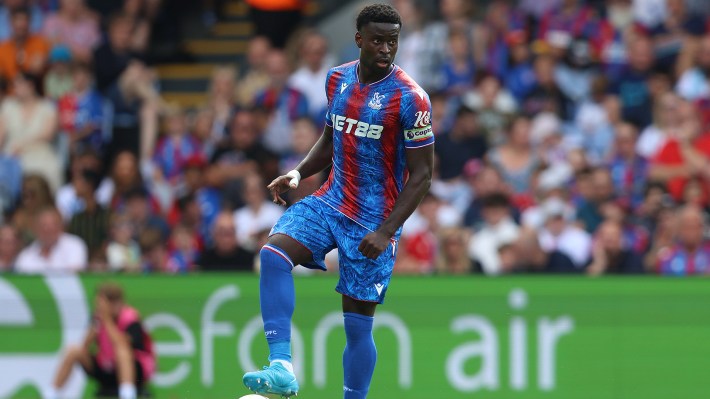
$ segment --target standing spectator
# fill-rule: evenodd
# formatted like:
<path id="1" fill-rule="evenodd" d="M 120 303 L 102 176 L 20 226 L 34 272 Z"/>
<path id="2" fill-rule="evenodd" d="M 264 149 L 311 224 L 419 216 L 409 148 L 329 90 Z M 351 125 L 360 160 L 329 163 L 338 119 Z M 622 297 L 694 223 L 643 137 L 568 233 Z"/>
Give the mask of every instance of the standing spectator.
<path id="1" fill-rule="evenodd" d="M 482 213 L 484 224 L 482 228 L 474 234 L 469 244 L 468 251 L 470 256 L 481 264 L 483 271 L 489 275 L 496 275 L 502 272 L 500 259 L 498 250 L 502 245 L 512 243 L 518 238 L 519 228 L 512 218 L 510 211 L 510 201 L 506 195 L 499 193 L 494 193 L 482 199 Z"/>
<path id="2" fill-rule="evenodd" d="M 287 40 L 300 23 L 305 4 L 304 0 L 247 0 L 246 2 L 250 7 L 250 13 L 252 20 L 256 26 L 256 34 L 266 36 L 274 46 L 278 48 L 284 48 Z"/>
<path id="3" fill-rule="evenodd" d="M 20 72 L 39 74 L 43 72 L 46 65 L 48 56 L 50 49 L 50 45 L 47 40 L 40 36 L 30 32 L 30 12 L 28 8 L 20 7 L 12 11 L 11 16 L 11 23 L 13 31 L 12 36 L 0 44 L 0 77 L 10 81 L 16 77 Z"/>
<path id="4" fill-rule="evenodd" d="M 88 261 L 88 254 L 86 244 L 78 237 L 64 232 L 61 214 L 54 208 L 46 208 L 37 213 L 34 223 L 36 240 L 19 254 L 16 264 L 16 271 L 22 273 L 78 272 L 86 269 Z"/>
<path id="5" fill-rule="evenodd" d="M 275 224 L 283 213 L 283 209 L 277 205 L 268 200 L 263 179 L 257 175 L 250 175 L 245 178 L 244 184 L 243 195 L 245 206 L 234 211 L 234 223 L 236 227 L 237 238 L 241 245 L 247 250 L 256 251 L 255 242 L 256 234 L 265 228 L 269 228 Z"/>
<path id="6" fill-rule="evenodd" d="M 268 38 L 257 35 L 250 39 L 248 46 L 246 57 L 246 71 L 242 71 L 242 76 L 239 80 L 236 86 L 237 103 L 243 107 L 253 106 L 256 95 L 264 90 L 268 87 L 270 79 L 267 72 L 266 63 L 268 56 L 272 52 L 272 47 Z"/>
<path id="7" fill-rule="evenodd" d="M 21 8 L 28 8 L 30 17 L 29 24 L 29 28 L 32 33 L 39 33 L 41 30 L 43 25 L 44 17 L 42 10 L 38 5 L 34 4 L 30 5 L 30 0 L 4 0 L 2 5 L 0 5 L 0 41 L 8 40 L 13 34 L 13 27 L 11 21 L 12 12 Z"/>
<path id="8" fill-rule="evenodd" d="M 214 245 L 205 250 L 196 260 L 196 264 L 200 271 L 252 271 L 254 267 L 254 253 L 246 250 L 241 247 L 237 239 L 237 229 L 234 223 L 234 218 L 232 214 L 228 212 L 221 212 L 215 219 L 211 229 L 212 241 Z"/>
<path id="9" fill-rule="evenodd" d="M 676 216 L 678 225 L 676 243 L 669 248 L 661 249 L 658 253 L 658 261 L 657 270 L 659 274 L 680 276 L 694 274 L 710 274 L 710 243 L 704 236 L 706 225 L 702 210 L 695 206 L 689 205 L 679 209 Z"/>
<path id="10" fill-rule="evenodd" d="M 212 124 L 210 132 L 210 140 L 216 143 L 220 142 L 225 138 L 231 119 L 234 114 L 236 106 L 235 88 L 236 82 L 236 68 L 229 66 L 222 66 L 217 68 L 213 71 L 209 86 L 207 110 L 208 108 L 212 115 Z"/>
<path id="11" fill-rule="evenodd" d="M 140 271 L 141 261 L 141 254 L 139 245 L 133 238 L 135 234 L 130 220 L 124 215 L 114 214 L 111 220 L 110 233 L 111 237 L 106 250 L 108 270 L 112 272 L 136 272 Z"/>
<path id="12" fill-rule="evenodd" d="M 156 168 L 157 179 L 166 181 L 173 187 L 177 186 L 182 178 L 187 160 L 200 155 L 201 151 L 200 143 L 190 134 L 185 113 L 177 105 L 169 109 L 165 119 L 166 133 L 164 137 L 159 141 L 153 156 L 153 162 Z"/>
<path id="13" fill-rule="evenodd" d="M 75 186 L 77 195 L 82 201 L 84 205 L 84 209 L 73 216 L 67 227 L 68 232 L 80 238 L 86 243 L 89 253 L 89 267 L 94 270 L 102 270 L 106 260 L 106 256 L 105 252 L 108 238 L 110 212 L 98 204 L 95 197 L 95 193 L 100 183 L 100 176 L 96 172 L 89 170 L 84 170 L 76 181 Z"/>
<path id="14" fill-rule="evenodd" d="M 615 191 L 620 200 L 629 206 L 635 208 L 643 202 L 645 185 L 648 178 L 649 166 L 647 160 L 637 154 L 635 149 L 638 135 L 636 127 L 628 123 L 620 123 L 615 128 L 615 142 L 613 146 L 614 152 L 612 155 L 611 161 L 608 165 L 613 182 Z"/>
<path id="15" fill-rule="evenodd" d="M 325 37 L 319 33 L 314 31 L 309 31 L 304 34 L 301 40 L 299 52 L 299 58 L 303 64 L 289 77 L 289 84 L 295 89 L 303 93 L 307 100 L 309 108 L 309 114 L 312 119 L 318 123 L 321 124 L 325 117 L 327 106 L 327 100 L 325 92 L 322 87 L 313 83 L 326 81 L 327 74 L 330 68 L 334 66 L 334 62 L 333 57 L 328 54 L 328 43 Z"/>
<path id="16" fill-rule="evenodd" d="M 21 249 L 21 242 L 19 233 L 12 225 L 6 224 L 4 225 L 0 225 L 0 274 L 14 271 L 16 259 Z"/>
<path id="17" fill-rule="evenodd" d="M 60 0 L 60 7 L 58 11 L 50 15 L 45 19 L 42 31 L 43 35 L 54 45 L 63 45 L 68 47 L 71 52 L 72 58 L 85 63 L 91 61 L 94 48 L 99 44 L 101 38 L 98 18 L 86 5 L 84 0 Z"/>
<path id="18" fill-rule="evenodd" d="M 94 69 L 96 76 L 97 89 L 102 92 L 106 92 L 109 88 L 117 83 L 120 77 L 132 62 L 142 60 L 142 53 L 137 49 L 133 47 L 131 40 L 134 26 L 131 18 L 123 14 L 117 14 L 110 18 L 107 35 L 107 40 L 96 49 L 93 54 Z"/>
<path id="19" fill-rule="evenodd" d="M 693 68 L 688 69 L 682 73 L 675 88 L 676 93 L 687 100 L 693 101 L 703 99 L 710 99 L 710 35 L 706 35 L 701 41 L 699 47 L 696 64 Z"/>
<path id="20" fill-rule="evenodd" d="M 268 122 L 264 134 L 264 144 L 270 149 L 280 154 L 290 152 L 292 143 L 291 136 L 292 122 L 300 117 L 308 115 L 308 103 L 306 97 L 288 84 L 288 78 L 290 71 L 289 63 L 285 53 L 279 50 L 272 50 L 267 58 L 266 68 L 270 78 L 270 86 L 256 96 L 255 105 L 267 111 Z"/>
<path id="21" fill-rule="evenodd" d="M 645 272 L 641 256 L 629 248 L 624 241 L 622 225 L 615 221 L 607 220 L 598 227 L 594 240 L 591 262 L 586 270 L 588 274 L 592 275 L 611 274 L 640 274 Z"/>
<path id="22" fill-rule="evenodd" d="M 82 151 L 92 150 L 99 154 L 103 153 L 105 146 L 102 128 L 104 114 L 103 109 L 103 100 L 100 94 L 93 88 L 93 79 L 91 71 L 87 64 L 75 63 L 72 68 L 73 86 L 70 92 L 60 98 L 58 103 L 59 121 L 62 133 L 67 135 L 70 142 L 70 153 L 76 153 Z"/>
<path id="23" fill-rule="evenodd" d="M 464 169 L 464 165 L 472 159 L 482 159 L 486 153 L 488 148 L 486 139 L 479 127 L 477 114 L 468 107 L 462 106 L 457 111 L 453 126 L 449 131 L 439 135 L 437 138 L 437 144 L 435 150 L 437 156 L 439 173 L 441 179 L 446 181 L 460 177 Z"/>
<path id="24" fill-rule="evenodd" d="M 653 47 L 649 38 L 637 34 L 629 42 L 627 46 L 628 52 L 628 65 L 612 83 L 610 88 L 612 93 L 618 96 L 622 105 L 622 119 L 642 129 L 649 125 L 652 121 L 650 109 L 652 109 L 652 101 L 649 81 L 654 63 Z"/>
<path id="25" fill-rule="evenodd" d="M 4 153 L 19 158 L 23 173 L 36 173 L 42 175 L 49 183 L 52 191 L 58 190 L 63 180 L 60 162 L 52 143 L 56 135 L 57 123 L 57 114 L 54 104 L 40 96 L 41 82 L 37 76 L 21 73 L 15 80 L 15 94 L 3 102 L 0 108 L 0 142 Z"/>

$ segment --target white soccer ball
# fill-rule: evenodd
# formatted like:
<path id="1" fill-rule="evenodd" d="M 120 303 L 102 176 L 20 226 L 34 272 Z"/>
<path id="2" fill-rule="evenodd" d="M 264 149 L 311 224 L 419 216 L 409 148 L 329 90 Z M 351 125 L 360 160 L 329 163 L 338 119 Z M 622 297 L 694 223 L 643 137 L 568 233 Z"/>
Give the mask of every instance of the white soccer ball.
<path id="1" fill-rule="evenodd" d="M 269 399 L 269 398 L 262 396 L 254 394 L 251 394 L 240 397 L 239 399 Z"/>

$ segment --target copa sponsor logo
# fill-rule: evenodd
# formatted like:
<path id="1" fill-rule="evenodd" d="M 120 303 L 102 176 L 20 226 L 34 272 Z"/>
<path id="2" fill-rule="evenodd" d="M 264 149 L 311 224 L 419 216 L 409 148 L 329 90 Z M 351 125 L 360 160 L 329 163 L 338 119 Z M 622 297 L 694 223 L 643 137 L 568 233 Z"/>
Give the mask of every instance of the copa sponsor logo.
<path id="1" fill-rule="evenodd" d="M 359 137 L 365 137 L 378 140 L 381 136 L 383 129 L 382 125 L 369 124 L 355 119 L 339 115 L 333 114 L 331 116 L 332 123 L 335 130 L 343 132 L 347 134 L 353 134 Z"/>

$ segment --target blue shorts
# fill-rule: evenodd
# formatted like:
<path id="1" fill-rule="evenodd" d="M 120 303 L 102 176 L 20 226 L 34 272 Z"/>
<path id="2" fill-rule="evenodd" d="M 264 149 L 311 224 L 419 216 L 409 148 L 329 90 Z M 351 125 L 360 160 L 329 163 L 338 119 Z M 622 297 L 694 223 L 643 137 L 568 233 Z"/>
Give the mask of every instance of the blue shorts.
<path id="1" fill-rule="evenodd" d="M 302 266 L 327 270 L 324 261 L 325 255 L 333 249 L 338 248 L 340 277 L 335 291 L 352 298 L 363 301 L 383 303 L 392 273 L 396 255 L 397 241 L 393 240 L 385 251 L 376 259 L 370 259 L 361 254 L 358 248 L 362 239 L 371 231 L 328 205 L 314 196 L 308 196 L 287 209 L 271 231 L 270 235 L 281 234 L 289 236 L 312 252 L 313 263 Z"/>

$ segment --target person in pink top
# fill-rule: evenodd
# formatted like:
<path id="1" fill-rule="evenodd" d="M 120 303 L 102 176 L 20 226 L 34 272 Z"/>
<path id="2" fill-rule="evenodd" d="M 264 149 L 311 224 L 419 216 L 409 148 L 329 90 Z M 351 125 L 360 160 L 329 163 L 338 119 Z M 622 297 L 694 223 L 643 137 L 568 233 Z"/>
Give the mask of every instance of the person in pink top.
<path id="1" fill-rule="evenodd" d="M 105 283 L 97 288 L 95 312 L 92 325 L 87 333 L 82 345 L 68 348 L 61 362 L 52 387 L 44 394 L 44 399 L 57 399 L 75 364 L 80 365 L 88 376 L 96 380 L 98 388 L 96 397 L 117 397 L 121 399 L 134 399 L 143 395 L 148 382 L 154 373 L 156 366 L 155 355 L 151 339 L 143 327 L 138 311 L 125 303 L 122 287 L 113 283 Z"/>

